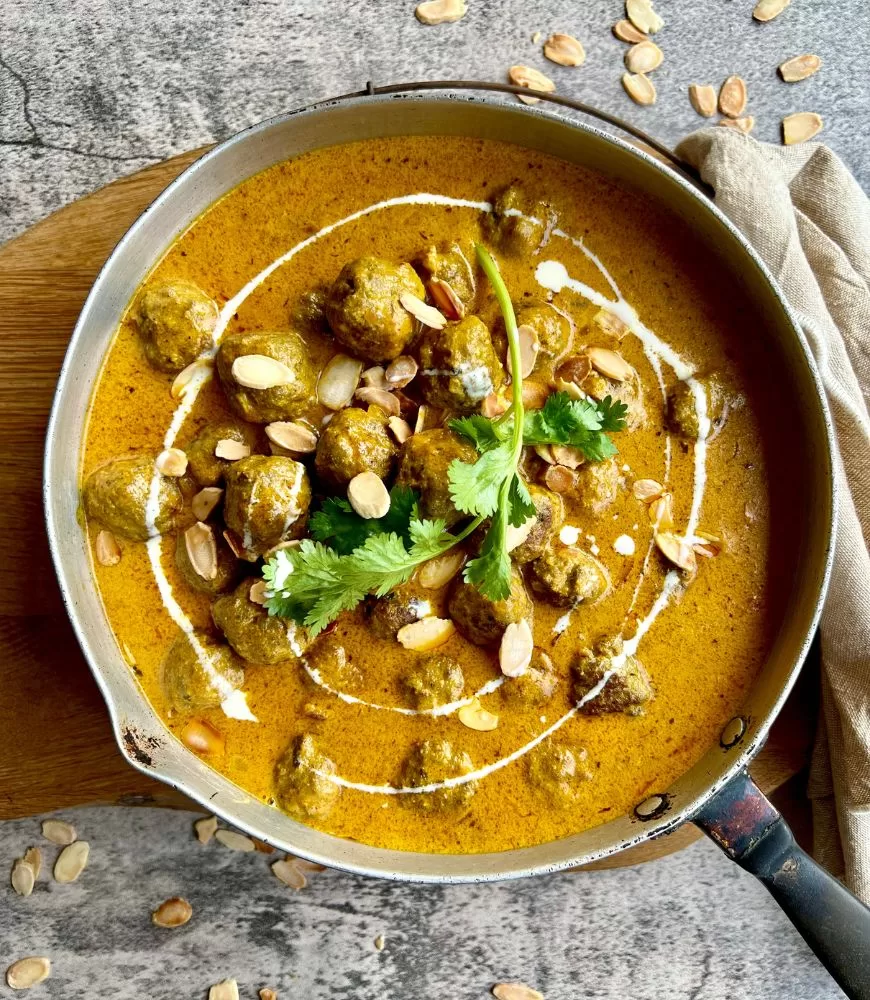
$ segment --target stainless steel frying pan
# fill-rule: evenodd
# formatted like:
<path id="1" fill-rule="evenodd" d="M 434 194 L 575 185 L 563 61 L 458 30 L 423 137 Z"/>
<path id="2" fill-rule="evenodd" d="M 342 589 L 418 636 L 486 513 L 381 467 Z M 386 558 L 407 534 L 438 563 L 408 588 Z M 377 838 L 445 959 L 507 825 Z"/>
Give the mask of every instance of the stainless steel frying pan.
<path id="1" fill-rule="evenodd" d="M 431 882 L 482 881 L 554 872 L 600 859 L 694 820 L 737 861 L 762 879 L 839 982 L 852 996 L 870 999 L 870 912 L 800 850 L 780 816 L 749 779 L 745 768 L 763 742 L 800 669 L 817 625 L 831 563 L 833 542 L 832 430 L 820 382 L 805 340 L 778 287 L 752 248 L 689 177 L 599 128 L 550 112 L 467 95 L 460 88 L 512 90 L 505 86 L 424 84 L 439 93 L 427 94 L 415 85 L 368 90 L 268 120 L 218 145 L 179 176 L 143 214 L 118 245 L 96 281 L 78 321 L 61 372 L 47 436 L 43 493 L 49 540 L 69 616 L 109 708 L 118 743 L 136 767 L 172 785 L 234 825 L 285 850 L 329 866 L 367 875 Z M 91 576 L 87 546 L 76 519 L 80 455 L 90 398 L 101 363 L 128 302 L 155 261 L 210 204 L 245 179 L 279 161 L 314 149 L 371 137 L 420 134 L 476 136 L 517 143 L 593 169 L 664 207 L 715 254 L 724 277 L 751 303 L 758 337 L 763 337 L 787 387 L 790 419 L 804 461 L 805 489 L 800 498 L 799 570 L 791 579 L 790 612 L 740 715 L 724 727 L 721 739 L 685 776 L 638 804 L 633 812 L 590 830 L 551 843 L 505 852 L 462 856 L 398 852 L 343 840 L 303 825 L 250 796 L 204 764 L 172 736 L 150 706 L 115 643 Z M 653 140 L 642 138 L 660 153 L 673 157 Z M 576 102 L 556 97 L 555 102 L 577 108 Z"/>

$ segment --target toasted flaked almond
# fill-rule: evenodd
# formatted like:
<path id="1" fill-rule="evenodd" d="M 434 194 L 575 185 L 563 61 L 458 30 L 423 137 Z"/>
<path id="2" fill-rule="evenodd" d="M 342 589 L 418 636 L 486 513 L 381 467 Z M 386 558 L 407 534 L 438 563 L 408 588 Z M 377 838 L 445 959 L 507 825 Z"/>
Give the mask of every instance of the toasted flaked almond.
<path id="1" fill-rule="evenodd" d="M 29 847 L 25 853 L 23 859 L 33 869 L 34 875 L 34 879 L 38 880 L 41 871 L 42 863 L 42 851 L 37 847 Z"/>
<path id="2" fill-rule="evenodd" d="M 481 732 L 488 732 L 496 729 L 499 721 L 498 716 L 484 709 L 478 698 L 474 697 L 470 703 L 462 706 L 457 713 L 458 720 L 465 726 L 470 729 Z"/>
<path id="3" fill-rule="evenodd" d="M 691 545 L 684 539 L 671 532 L 657 532 L 655 536 L 655 542 L 660 551 L 671 563 L 688 572 L 695 572 L 697 564 L 695 553 Z"/>
<path id="4" fill-rule="evenodd" d="M 535 445 L 533 450 L 534 450 L 537 456 L 549 465 L 553 465 L 557 464 L 550 445 Z"/>
<path id="5" fill-rule="evenodd" d="M 375 937 L 373 942 L 374 946 L 377 951 L 383 951 L 386 945 L 386 937 L 382 934 L 380 934 Z"/>
<path id="6" fill-rule="evenodd" d="M 697 113 L 705 117 L 710 117 L 714 115 L 716 111 L 718 101 L 716 91 L 714 87 L 710 85 L 705 85 L 691 84 L 688 89 L 690 102 Z"/>
<path id="7" fill-rule="evenodd" d="M 372 472 L 367 471 L 354 476 L 350 481 L 347 488 L 348 500 L 353 508 L 362 518 L 370 519 L 383 517 L 390 510 L 390 495 L 385 485 L 379 476 Z"/>
<path id="8" fill-rule="evenodd" d="M 503 675 L 513 678 L 519 677 L 527 671 L 530 664 L 534 645 L 532 631 L 529 623 L 526 619 L 522 619 L 518 622 L 513 622 L 508 624 L 502 637 L 499 649 L 499 664 Z"/>
<path id="9" fill-rule="evenodd" d="M 553 465 L 548 467 L 544 477 L 544 484 L 550 489 L 557 493 L 564 494 L 570 492 L 576 488 L 577 482 L 576 472 L 561 465 Z"/>
<path id="10" fill-rule="evenodd" d="M 649 78 L 642 74 L 636 74 L 624 73 L 622 77 L 623 87 L 634 102 L 640 105 L 647 106 L 654 104 L 656 100 L 656 93 L 655 86 Z"/>
<path id="11" fill-rule="evenodd" d="M 629 19 L 623 19 L 613 25 L 612 32 L 620 40 L 632 44 L 636 44 L 647 40 L 648 36 L 637 28 Z"/>
<path id="12" fill-rule="evenodd" d="M 85 841 L 76 841 L 63 848 L 56 860 L 53 871 L 55 880 L 60 883 L 70 883 L 76 881 L 86 867 L 89 854 L 89 844 Z"/>
<path id="13" fill-rule="evenodd" d="M 339 353 L 331 359 L 324 368 L 318 380 L 317 389 L 318 400 L 324 406 L 332 410 L 339 410 L 349 404 L 358 385 L 363 368 L 363 363 L 357 359 Z"/>
<path id="14" fill-rule="evenodd" d="M 307 454 L 315 451 L 318 441 L 318 435 L 311 427 L 299 421 L 290 422 L 284 421 L 278 421 L 266 425 L 265 432 L 269 440 L 290 452 L 301 454 Z"/>
<path id="15" fill-rule="evenodd" d="M 152 922 L 157 926 L 170 929 L 182 926 L 190 920 L 193 912 L 190 903 L 181 897 L 172 897 L 161 903 L 152 913 Z"/>
<path id="16" fill-rule="evenodd" d="M 597 311 L 592 318 L 592 322 L 600 331 L 621 341 L 629 332 L 631 328 L 618 316 L 614 313 L 606 309 L 602 308 Z"/>
<path id="17" fill-rule="evenodd" d="M 554 82 L 535 68 L 523 65 L 513 65 L 508 72 L 508 76 L 511 82 L 515 85 L 547 93 L 554 92 L 556 87 Z M 523 95 L 517 95 L 524 103 L 533 104 L 538 102 L 539 98 Z"/>
<path id="18" fill-rule="evenodd" d="M 164 450 L 158 455 L 155 461 L 155 468 L 161 475 L 172 478 L 177 478 L 183 476 L 187 470 L 188 460 L 185 452 L 180 449 L 172 447 Z"/>
<path id="19" fill-rule="evenodd" d="M 549 388 L 546 385 L 531 379 L 522 383 L 522 399 L 523 405 L 526 410 L 532 410 L 542 408 L 550 394 Z"/>
<path id="20" fill-rule="evenodd" d="M 539 337 L 536 330 L 529 325 L 523 324 L 517 329 L 517 337 L 519 348 L 522 378 L 528 377 L 534 369 L 540 347 Z M 510 351 L 507 357 L 507 369 L 513 375 L 513 370 Z"/>
<path id="21" fill-rule="evenodd" d="M 433 275 L 427 283 L 427 288 L 438 309 L 450 320 L 458 321 L 465 316 L 466 309 L 464 304 L 448 282 Z"/>
<path id="22" fill-rule="evenodd" d="M 77 833 L 75 827 L 71 824 L 65 821 L 54 819 L 47 819 L 42 822 L 41 828 L 42 836 L 47 840 L 54 844 L 63 846 L 71 844 L 77 839 Z"/>
<path id="23" fill-rule="evenodd" d="M 555 464 L 573 470 L 578 468 L 585 463 L 585 455 L 580 449 L 573 446 L 563 445 L 552 445 L 551 450 Z"/>
<path id="24" fill-rule="evenodd" d="M 754 9 L 752 17 L 761 22 L 766 22 L 772 20 L 784 11 L 792 0 L 759 0 Z"/>
<path id="25" fill-rule="evenodd" d="M 447 322 L 446 317 L 436 308 L 427 304 L 417 296 L 409 292 L 402 292 L 399 297 L 400 305 L 425 326 L 435 329 L 443 329 Z"/>
<path id="26" fill-rule="evenodd" d="M 208 844 L 212 839 L 218 828 L 218 821 L 216 816 L 208 816 L 195 821 L 194 828 L 197 840 L 204 845 Z"/>
<path id="27" fill-rule="evenodd" d="M 251 561 L 247 553 L 241 540 L 231 530 L 227 529 L 222 533 L 225 541 L 232 552 L 237 558 Z"/>
<path id="28" fill-rule="evenodd" d="M 554 33 L 544 42 L 543 52 L 546 58 L 559 65 L 573 67 L 582 65 L 586 57 L 585 50 L 579 40 L 569 34 Z"/>
<path id="29" fill-rule="evenodd" d="M 739 76 L 731 75 L 723 83 L 719 93 L 718 104 L 720 112 L 727 117 L 734 118 L 740 117 L 745 109 L 747 101 L 747 90 L 745 81 Z"/>
<path id="30" fill-rule="evenodd" d="M 268 987 L 263 987 L 258 992 L 258 996 L 259 1000 L 278 1000 L 278 994 L 276 990 Z"/>
<path id="31" fill-rule="evenodd" d="M 12 867 L 10 879 L 13 890 L 19 895 L 24 897 L 28 896 L 32 893 L 36 877 L 36 874 L 31 864 L 24 859 L 20 858 L 15 860 Z"/>
<path id="32" fill-rule="evenodd" d="M 42 982 L 49 977 L 51 970 L 51 961 L 46 957 L 28 957 L 18 960 L 10 965 L 6 971 L 6 982 L 11 989 L 18 990 L 28 989 Z"/>
<path id="33" fill-rule="evenodd" d="M 307 881 L 304 872 L 297 867 L 296 860 L 289 856 L 288 858 L 274 862 L 271 866 L 272 873 L 281 881 L 288 886 L 298 891 L 306 887 Z"/>
<path id="34" fill-rule="evenodd" d="M 487 418 L 492 419 L 506 412 L 510 404 L 504 395 L 501 391 L 497 391 L 488 395 L 481 403 L 481 414 Z"/>
<path id="35" fill-rule="evenodd" d="M 624 58 L 625 67 L 632 73 L 641 74 L 652 72 L 663 63 L 663 52 L 653 41 L 647 40 L 636 44 L 626 51 Z"/>
<path id="36" fill-rule="evenodd" d="M 415 8 L 415 15 L 420 22 L 426 25 L 435 25 L 457 21 L 465 15 L 467 9 L 465 0 L 425 0 Z"/>
<path id="37" fill-rule="evenodd" d="M 221 845 L 233 850 L 241 852 L 252 852 L 256 850 L 256 846 L 253 840 L 249 837 L 231 830 L 219 829 L 215 833 L 215 838 Z"/>
<path id="38" fill-rule="evenodd" d="M 799 144 L 812 138 L 822 130 L 824 123 L 822 118 L 819 114 L 812 112 L 802 112 L 787 116 L 782 121 L 783 142 L 787 145 Z"/>
<path id="39" fill-rule="evenodd" d="M 249 600 L 253 603 L 263 606 L 266 604 L 267 598 L 265 580 L 260 579 L 253 582 L 249 589 Z"/>
<path id="40" fill-rule="evenodd" d="M 511 552 L 523 544 L 528 538 L 532 529 L 537 522 L 537 517 L 533 515 L 528 518 L 519 526 L 508 524 L 505 533 L 505 547 L 506 551 Z"/>
<path id="41" fill-rule="evenodd" d="M 223 438 L 218 441 L 213 452 L 217 458 L 229 461 L 238 461 L 250 456 L 251 452 L 250 446 L 245 443 L 229 438 Z"/>
<path id="42" fill-rule="evenodd" d="M 213 369 L 211 361 L 197 360 L 185 367 L 175 378 L 170 389 L 172 399 L 182 399 L 195 379 L 200 380 L 211 375 Z"/>
<path id="43" fill-rule="evenodd" d="M 673 498 L 672 494 L 668 492 L 664 492 L 649 504 L 648 513 L 650 522 L 656 532 L 661 531 L 670 532 L 673 527 Z"/>
<path id="44" fill-rule="evenodd" d="M 122 641 L 119 644 L 123 658 L 129 666 L 134 667 L 138 664 L 137 663 L 135 656 L 126 642 Z"/>
<path id="45" fill-rule="evenodd" d="M 401 445 L 413 435 L 413 430 L 406 420 L 397 416 L 390 416 L 387 423 L 387 427 L 396 442 Z"/>
<path id="46" fill-rule="evenodd" d="M 419 407 L 417 413 L 414 428 L 414 434 L 419 433 L 424 430 L 435 428 L 441 425 L 444 419 L 444 411 L 437 407 L 424 404 Z"/>
<path id="47" fill-rule="evenodd" d="M 736 118 L 723 118 L 716 124 L 719 126 L 727 127 L 745 134 L 749 134 L 755 126 L 755 120 L 754 116 L 743 116 Z"/>
<path id="48" fill-rule="evenodd" d="M 619 353 L 600 347 L 590 347 L 587 352 L 591 365 L 600 373 L 616 381 L 626 381 L 634 375 L 634 370 Z"/>
<path id="49" fill-rule="evenodd" d="M 295 381 L 294 373 L 287 365 L 280 361 L 267 355 L 259 354 L 251 354 L 237 357 L 233 362 L 231 368 L 232 377 L 236 383 L 246 388 L 263 391 L 291 384 Z"/>
<path id="50" fill-rule="evenodd" d="M 239 1000 L 239 993 L 236 979 L 227 979 L 216 984 L 210 987 L 208 996 L 208 1000 Z"/>
<path id="51" fill-rule="evenodd" d="M 580 385 L 573 381 L 569 381 L 555 376 L 553 384 L 556 391 L 563 392 L 575 399 L 582 399 L 586 396 Z"/>
<path id="52" fill-rule="evenodd" d="M 288 854 L 286 857 L 287 860 L 292 862 L 300 871 L 312 873 L 319 873 L 327 870 L 325 865 Z"/>
<path id="53" fill-rule="evenodd" d="M 579 542 L 580 536 L 580 529 L 573 525 L 563 525 L 558 534 L 559 540 L 562 544 L 569 546 L 575 546 Z"/>
<path id="54" fill-rule="evenodd" d="M 418 370 L 418 363 L 412 356 L 402 355 L 391 362 L 385 373 L 385 382 L 390 389 L 400 389 L 405 387 L 416 377 Z"/>
<path id="55" fill-rule="evenodd" d="M 822 62 L 819 56 L 812 54 L 805 54 L 786 60 L 778 68 L 781 78 L 786 82 L 799 82 L 813 75 L 820 69 Z"/>
<path id="56" fill-rule="evenodd" d="M 560 363 L 555 372 L 557 381 L 570 382 L 580 386 L 592 371 L 592 363 L 588 354 L 570 356 Z"/>
<path id="57" fill-rule="evenodd" d="M 394 394 L 389 391 L 381 389 L 364 387 L 356 390 L 354 397 L 367 405 L 375 405 L 381 408 L 386 413 L 393 416 L 399 416 L 401 412 L 401 407 L 398 399 Z"/>
<path id="58" fill-rule="evenodd" d="M 193 718 L 187 722 L 181 732 L 181 740 L 189 748 L 200 755 L 213 756 L 223 755 L 225 748 L 225 737 L 207 721 Z"/>
<path id="59" fill-rule="evenodd" d="M 387 383 L 385 377 L 385 370 L 383 366 L 378 365 L 365 370 L 361 373 L 361 381 L 367 387 L 383 389 L 390 388 Z"/>
<path id="60" fill-rule="evenodd" d="M 213 530 L 209 525 L 198 521 L 184 532 L 185 551 L 191 566 L 200 578 L 207 581 L 212 581 L 216 578 L 218 566 L 217 559 L 217 546 Z"/>
<path id="61" fill-rule="evenodd" d="M 450 639 L 456 631 L 452 620 L 435 617 L 427 617 L 406 625 L 399 629 L 397 633 L 397 639 L 404 648 L 423 652 L 439 647 Z"/>
<path id="62" fill-rule="evenodd" d="M 664 25 L 663 21 L 653 8 L 652 0 L 626 0 L 626 13 L 629 20 L 638 30 L 647 34 L 653 34 L 660 30 Z"/>
<path id="63" fill-rule="evenodd" d="M 663 492 L 663 486 L 658 482 L 652 479 L 641 479 L 635 481 L 632 487 L 632 491 L 635 498 L 645 503 L 650 503 L 659 498 Z"/>
<path id="64" fill-rule="evenodd" d="M 693 542 L 693 549 L 697 555 L 707 558 L 715 558 L 722 550 L 722 543 L 720 538 L 705 531 L 697 530 Z"/>
<path id="65" fill-rule="evenodd" d="M 112 566 L 117 565 L 121 558 L 121 549 L 114 535 L 109 531 L 104 529 L 99 531 L 96 536 L 94 549 L 97 562 L 101 565 L 106 566 Z"/>
<path id="66" fill-rule="evenodd" d="M 543 994 L 536 990 L 522 983 L 501 983 L 493 986 L 492 993 L 496 1000 L 545 1000 Z"/>
<path id="67" fill-rule="evenodd" d="M 453 549 L 440 556 L 435 557 L 422 564 L 417 573 L 417 579 L 421 586 L 427 589 L 437 589 L 442 587 L 452 580 L 463 567 L 466 560 L 466 554 L 460 549 Z"/>
<path id="68" fill-rule="evenodd" d="M 198 521 L 206 521 L 209 516 L 220 502 L 223 496 L 223 489 L 218 487 L 205 487 L 195 494 L 191 501 L 191 508 L 192 512 Z"/>

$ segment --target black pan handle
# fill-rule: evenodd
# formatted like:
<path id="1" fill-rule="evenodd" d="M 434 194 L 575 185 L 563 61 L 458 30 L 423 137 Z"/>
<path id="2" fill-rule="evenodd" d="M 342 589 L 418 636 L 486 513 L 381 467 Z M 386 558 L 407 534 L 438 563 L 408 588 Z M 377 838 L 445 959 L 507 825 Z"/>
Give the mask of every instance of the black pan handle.
<path id="1" fill-rule="evenodd" d="M 692 820 L 736 862 L 759 879 L 773 896 L 819 959 L 851 1000 L 870 1000 L 870 910 L 798 846 L 790 829 L 780 814 L 759 789 L 746 771 L 742 771 L 700 809 Z"/>

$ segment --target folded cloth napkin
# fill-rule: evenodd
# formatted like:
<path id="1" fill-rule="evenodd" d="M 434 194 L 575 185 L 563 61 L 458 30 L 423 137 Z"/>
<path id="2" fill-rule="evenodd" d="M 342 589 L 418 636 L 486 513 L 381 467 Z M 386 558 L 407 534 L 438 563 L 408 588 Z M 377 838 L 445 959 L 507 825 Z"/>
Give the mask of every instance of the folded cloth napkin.
<path id="1" fill-rule="evenodd" d="M 794 310 L 818 364 L 836 428 L 838 450 L 834 472 L 840 489 L 836 507 L 837 537 L 833 573 L 821 624 L 822 664 L 822 708 L 809 785 L 814 817 L 814 850 L 818 859 L 844 880 L 864 902 L 870 904 L 870 556 L 870 421 L 866 404 L 870 385 L 870 202 L 842 162 L 825 145 L 811 144 L 782 148 L 760 143 L 731 129 L 711 128 L 692 134 L 677 147 L 677 155 L 696 168 L 715 192 L 715 202 L 748 237 L 776 278 Z"/>

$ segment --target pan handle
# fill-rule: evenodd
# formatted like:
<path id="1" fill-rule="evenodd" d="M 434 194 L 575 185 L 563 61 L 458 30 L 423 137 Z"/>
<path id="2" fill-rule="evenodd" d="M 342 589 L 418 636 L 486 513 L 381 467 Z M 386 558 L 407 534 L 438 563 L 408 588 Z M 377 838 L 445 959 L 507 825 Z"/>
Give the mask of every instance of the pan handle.
<path id="1" fill-rule="evenodd" d="M 759 879 L 773 896 L 819 959 L 851 1000 L 870 1000 L 870 910 L 798 846 L 788 825 L 744 769 L 703 805 L 692 820 L 737 863 Z"/>

